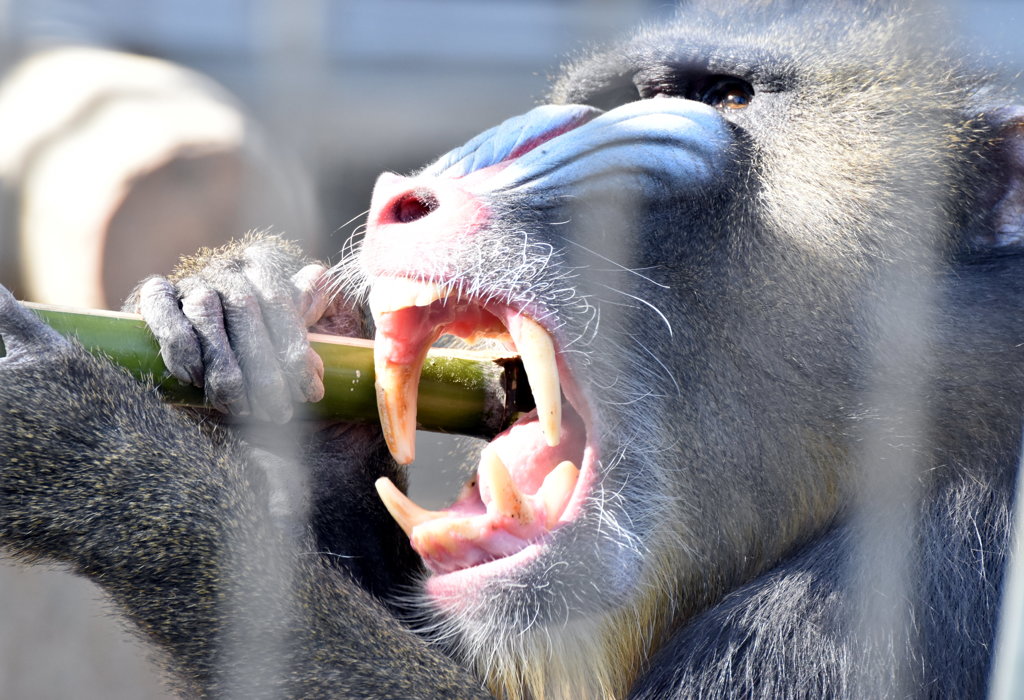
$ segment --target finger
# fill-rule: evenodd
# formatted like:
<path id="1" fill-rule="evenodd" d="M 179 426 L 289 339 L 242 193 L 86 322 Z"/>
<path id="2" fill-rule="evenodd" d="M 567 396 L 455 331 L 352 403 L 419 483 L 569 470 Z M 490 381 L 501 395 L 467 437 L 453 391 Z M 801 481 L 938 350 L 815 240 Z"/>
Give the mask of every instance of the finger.
<path id="1" fill-rule="evenodd" d="M 319 401 L 324 397 L 325 389 L 323 381 L 324 373 L 324 364 L 322 358 L 311 348 L 308 349 L 308 361 L 312 366 L 313 371 L 317 378 L 316 385 L 311 388 L 307 395 L 308 401 L 313 402 Z"/>
<path id="2" fill-rule="evenodd" d="M 355 302 L 340 295 L 336 295 L 332 300 L 320 321 L 310 331 L 357 338 L 372 339 L 374 335 L 371 321 L 368 311 L 364 310 Z"/>
<path id="3" fill-rule="evenodd" d="M 237 415 L 248 415 L 251 411 L 243 373 L 230 344 L 224 321 L 224 311 L 218 293 L 203 282 L 194 278 L 182 280 L 181 310 L 192 326 L 199 341 L 203 360 L 206 399 L 218 410 Z"/>
<path id="4" fill-rule="evenodd" d="M 221 291 L 224 326 L 245 380 L 249 398 L 250 409 L 255 418 L 282 423 L 287 422 L 293 414 L 292 395 L 280 365 L 272 334 L 264 320 L 264 310 L 255 291 L 244 277 L 232 279 Z"/>
<path id="5" fill-rule="evenodd" d="M 52 328 L 43 322 L 39 316 L 19 303 L 7 289 L 0 284 L 0 337 L 2 337 L 6 358 L 13 360 L 19 357 L 41 351 L 66 345 L 70 342 Z"/>
<path id="6" fill-rule="evenodd" d="M 298 293 L 297 308 L 307 328 L 317 323 L 321 318 L 330 304 L 333 295 L 327 293 L 327 268 L 321 264 L 317 263 L 305 266 L 292 277 L 292 284 Z"/>
<path id="7" fill-rule="evenodd" d="M 180 381 L 200 387 L 204 386 L 203 360 L 200 342 L 192 325 L 179 305 L 177 288 L 165 277 L 152 277 L 141 285 L 138 292 L 139 311 L 159 343 L 161 356 L 169 371 Z"/>
<path id="8" fill-rule="evenodd" d="M 281 279 L 265 268 L 255 266 L 246 269 L 246 274 L 257 294 L 268 334 L 276 341 L 278 349 L 277 358 L 291 397 L 294 401 L 316 401 L 323 397 L 323 368 L 319 357 L 310 349 L 305 322 L 296 309 L 296 291 L 290 281 Z"/>

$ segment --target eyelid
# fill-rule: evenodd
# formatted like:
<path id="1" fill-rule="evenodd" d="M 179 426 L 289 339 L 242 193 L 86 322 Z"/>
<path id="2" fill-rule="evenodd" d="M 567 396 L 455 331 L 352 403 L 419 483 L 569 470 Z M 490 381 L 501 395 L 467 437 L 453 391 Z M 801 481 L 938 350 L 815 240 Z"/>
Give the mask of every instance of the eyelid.
<path id="1" fill-rule="evenodd" d="M 725 73 L 680 70 L 671 72 L 658 72 L 636 73 L 629 77 L 638 95 L 638 99 L 645 100 L 660 96 L 667 97 L 680 97 L 704 102 L 706 97 L 712 90 L 730 82 L 734 82 L 749 93 L 751 101 L 760 93 L 773 92 L 772 86 L 754 85 L 754 81 L 740 75 Z"/>
<path id="2" fill-rule="evenodd" d="M 634 84 L 641 99 L 648 99 L 664 93 L 657 87 L 646 81 L 639 81 L 634 78 Z"/>
<path id="3" fill-rule="evenodd" d="M 677 85 L 668 83 L 660 83 L 658 84 L 646 83 L 637 85 L 637 89 L 641 99 L 650 99 L 656 97 L 671 97 L 684 96 L 686 91 L 680 91 Z"/>

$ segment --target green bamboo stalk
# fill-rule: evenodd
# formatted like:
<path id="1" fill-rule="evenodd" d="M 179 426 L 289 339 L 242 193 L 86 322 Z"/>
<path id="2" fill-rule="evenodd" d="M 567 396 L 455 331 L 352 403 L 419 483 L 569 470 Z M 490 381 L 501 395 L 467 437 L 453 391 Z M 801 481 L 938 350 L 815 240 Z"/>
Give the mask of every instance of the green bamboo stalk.
<path id="1" fill-rule="evenodd" d="M 432 349 L 423 367 L 419 388 L 418 415 L 419 427 L 426 430 L 492 437 L 509 425 L 519 411 L 529 409 L 531 398 L 519 358 L 479 352 Z M 169 402 L 183 405 L 206 406 L 202 390 L 180 382 L 169 373 L 160 357 L 158 344 L 140 316 L 118 312 L 75 309 L 27 303 L 47 323 L 65 336 L 75 336 L 88 351 L 108 358 L 142 380 L 151 380 Z M 377 421 L 372 343 L 366 340 L 315 334 L 310 334 L 311 345 L 324 361 L 325 398 L 299 412 L 307 418 L 364 422 Z"/>

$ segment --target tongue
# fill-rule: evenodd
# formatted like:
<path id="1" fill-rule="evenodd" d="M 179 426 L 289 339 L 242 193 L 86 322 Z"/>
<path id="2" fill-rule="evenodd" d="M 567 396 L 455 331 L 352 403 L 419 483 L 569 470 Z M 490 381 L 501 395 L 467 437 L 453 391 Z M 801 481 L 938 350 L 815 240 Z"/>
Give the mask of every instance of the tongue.
<path id="1" fill-rule="evenodd" d="M 582 419 L 567 403 L 564 407 L 564 417 L 559 427 L 559 442 L 553 446 L 548 442 L 546 432 L 537 418 L 536 412 L 531 412 L 489 443 L 486 450 L 494 453 L 508 468 L 517 485 L 527 493 L 535 493 L 548 473 L 560 462 L 568 460 L 579 464 L 585 447 L 585 427 Z"/>

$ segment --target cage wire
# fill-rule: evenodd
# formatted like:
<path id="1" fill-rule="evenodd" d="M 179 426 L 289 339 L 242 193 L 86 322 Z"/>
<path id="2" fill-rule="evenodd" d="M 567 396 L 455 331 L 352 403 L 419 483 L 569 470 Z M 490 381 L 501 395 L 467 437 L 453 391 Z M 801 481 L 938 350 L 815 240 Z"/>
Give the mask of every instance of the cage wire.
<path id="1" fill-rule="evenodd" d="M 85 43 L 157 54 L 217 78 L 266 127 L 266 138 L 294 154 L 296 168 L 310 173 L 308 200 L 325 227 L 312 232 L 316 255 L 333 257 L 359 223 L 375 174 L 381 170 L 410 171 L 507 116 L 526 111 L 540 97 L 561 56 L 591 42 L 612 38 L 641 20 L 664 17 L 670 6 L 651 0 L 593 0 L 478 3 L 467 0 L 356 2 L 316 0 L 298 5 L 288 0 L 212 4 L 195 0 L 0 0 L 0 58 L 8 66 L 31 51 L 66 43 Z M 927 268 L 895 269 L 882 297 L 900 302 L 875 309 L 881 331 L 875 353 L 875 381 L 869 402 L 881 416 L 862 437 L 861 464 L 870 506 L 858 510 L 855 576 L 861 581 L 856 617 L 862 638 L 874 641 L 874 658 L 900 685 L 902 659 L 883 655 L 906 640 L 912 626 L 904 607 L 912 525 L 908 507 L 916 498 L 918 465 L 913 445 L 926 430 L 918 411 L 928 354 L 924 320 L 932 316 L 936 297 Z M 50 577 L 0 568 L 0 695 L 5 697 L 156 698 L 168 697 L 138 651 L 96 610 L 93 590 L 66 577 Z M 1013 559 L 1005 594 L 991 697 L 1000 700 L 1024 694 L 1024 557 L 1021 553 L 1024 509 L 1018 509 Z M 226 636 L 239 644 L 224 652 L 233 662 L 232 697 L 247 698 L 282 671 L 274 648 L 284 643 L 285 628 L 255 614 L 233 614 L 239 628 Z M 421 457 L 411 469 L 413 499 L 429 507 L 441 505 L 458 487 L 479 446 L 420 434 Z M 1010 1 L 964 2 L 949 5 L 967 31 L 993 39 L 1005 35 L 1011 59 L 1024 66 L 1024 50 L 1019 45 L 1020 17 Z M 633 214 L 626 201 L 596 251 L 569 246 L 568 255 L 584 265 L 595 251 L 623 271 L 632 269 Z M 596 299 L 605 299 L 602 323 L 616 326 L 616 289 L 605 280 L 585 290 Z M 269 562 L 268 579 L 287 590 L 293 561 L 285 557 Z M 855 695 L 870 697 L 877 691 L 878 667 L 866 665 Z M 260 541 L 235 541 L 229 557 L 244 561 L 260 548 Z M 923 221 L 935 216 L 928 200 L 915 203 Z M 247 611 L 249 591 L 224 604 Z M 12 225 L 9 209 L 0 209 L 7 227 Z M 9 236 L 0 231 L 0 258 Z"/>

